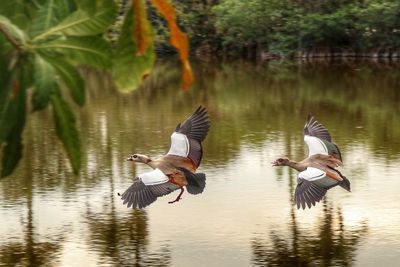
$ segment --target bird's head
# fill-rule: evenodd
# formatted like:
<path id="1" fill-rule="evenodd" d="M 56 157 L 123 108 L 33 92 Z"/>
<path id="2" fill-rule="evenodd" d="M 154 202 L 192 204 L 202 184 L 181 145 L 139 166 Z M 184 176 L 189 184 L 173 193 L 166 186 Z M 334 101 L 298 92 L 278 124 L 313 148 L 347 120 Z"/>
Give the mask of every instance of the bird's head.
<path id="1" fill-rule="evenodd" d="M 282 158 L 279 158 L 276 160 L 272 162 L 271 161 L 272 166 L 288 166 L 289 164 L 289 158 L 285 157 L 280 157 Z"/>
<path id="2" fill-rule="evenodd" d="M 151 161 L 149 156 L 144 155 L 140 154 L 134 154 L 130 156 L 127 159 L 127 161 L 131 161 L 143 163 L 149 163 L 147 162 Z"/>

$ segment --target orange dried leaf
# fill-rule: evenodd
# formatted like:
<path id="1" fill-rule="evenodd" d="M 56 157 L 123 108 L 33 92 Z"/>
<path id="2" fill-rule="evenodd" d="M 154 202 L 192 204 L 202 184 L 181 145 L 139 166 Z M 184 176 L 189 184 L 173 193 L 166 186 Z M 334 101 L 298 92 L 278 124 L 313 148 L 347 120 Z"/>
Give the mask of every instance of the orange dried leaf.
<path id="1" fill-rule="evenodd" d="M 149 47 L 152 43 L 152 34 L 151 27 L 147 18 L 146 8 L 145 5 L 144 0 L 133 0 L 133 6 L 134 28 L 133 32 L 134 42 L 136 43 L 137 49 L 136 54 L 139 56 L 143 54 Z"/>
<path id="2" fill-rule="evenodd" d="M 193 81 L 193 75 L 189 60 L 189 43 L 187 35 L 180 30 L 176 23 L 176 16 L 175 11 L 169 0 L 151 0 L 152 4 L 156 7 L 159 12 L 166 20 L 171 33 L 170 39 L 170 43 L 178 50 L 183 67 L 182 82 L 183 89 L 188 89 L 192 85 Z"/>

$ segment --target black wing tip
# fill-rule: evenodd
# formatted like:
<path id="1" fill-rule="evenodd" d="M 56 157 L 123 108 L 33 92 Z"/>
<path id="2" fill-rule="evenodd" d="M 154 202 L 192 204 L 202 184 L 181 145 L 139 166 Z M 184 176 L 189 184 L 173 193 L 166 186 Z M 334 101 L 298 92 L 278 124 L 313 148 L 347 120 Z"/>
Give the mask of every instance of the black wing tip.
<path id="1" fill-rule="evenodd" d="M 307 116 L 306 125 L 305 123 L 305 128 L 312 127 L 312 124 L 316 123 L 320 124 L 310 112 Z"/>
<path id="2" fill-rule="evenodd" d="M 181 123 L 178 123 L 175 129 L 175 132 L 178 132 L 181 126 Z"/>
<path id="3" fill-rule="evenodd" d="M 295 200 L 295 203 L 297 207 L 298 211 L 301 207 L 304 211 L 306 208 L 311 209 L 313 207 L 317 206 L 315 205 L 321 200 L 315 200 L 315 202 L 313 201 L 302 201 L 296 202 Z"/>
<path id="4" fill-rule="evenodd" d="M 304 126 L 304 134 L 308 135 L 310 134 L 309 129 L 308 129 L 314 119 L 313 114 L 312 116 L 310 112 L 307 116 L 306 122 Z"/>
<path id="5" fill-rule="evenodd" d="M 307 119 L 306 123 L 304 127 L 304 134 L 307 135 L 315 136 L 321 139 L 323 139 L 327 141 L 332 142 L 332 138 L 328 130 L 323 124 L 316 120 L 314 116 L 309 113 L 307 117 Z"/>
<path id="6" fill-rule="evenodd" d="M 297 185 L 299 186 L 296 188 L 294 200 L 298 210 L 299 209 L 301 208 L 305 210 L 307 206 L 309 210 L 322 200 L 326 193 L 326 190 L 323 189 L 307 181 L 304 181 L 304 185 L 303 182 Z"/>
<path id="7" fill-rule="evenodd" d="M 193 114 L 203 113 L 204 111 L 208 111 L 207 110 L 204 106 L 200 105 L 199 105 L 196 110 L 195 110 Z"/>
<path id="8" fill-rule="evenodd" d="M 146 186 L 140 181 L 136 181 L 123 193 L 122 194 L 118 194 L 123 202 L 124 203 L 122 204 L 127 206 L 127 208 L 138 209 L 142 209 L 148 206 L 154 202 L 157 198 L 157 197 L 147 190 Z"/>

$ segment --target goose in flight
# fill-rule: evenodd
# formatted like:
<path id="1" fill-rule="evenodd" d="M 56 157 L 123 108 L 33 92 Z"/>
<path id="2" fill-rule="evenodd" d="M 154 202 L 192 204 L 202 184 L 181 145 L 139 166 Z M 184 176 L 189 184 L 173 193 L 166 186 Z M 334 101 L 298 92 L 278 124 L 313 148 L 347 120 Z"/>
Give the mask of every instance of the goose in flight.
<path id="1" fill-rule="evenodd" d="M 331 137 L 327 129 L 309 114 L 304 129 L 304 140 L 308 147 L 309 154 L 307 158 L 299 162 L 294 161 L 287 158 L 278 158 L 276 161 L 272 162 L 272 166 L 288 166 L 299 171 L 294 198 L 298 210 L 301 206 L 304 210 L 307 205 L 309 209 L 322 199 L 328 190 L 338 185 L 350 192 L 350 181 L 336 168 L 342 165 L 342 158 L 341 153 L 337 145 L 332 142 Z"/>
<path id="2" fill-rule="evenodd" d="M 181 190 L 177 198 L 169 203 L 173 203 L 180 200 L 185 187 L 190 194 L 198 194 L 203 192 L 206 178 L 204 173 L 194 173 L 200 164 L 202 159 L 203 151 L 201 142 L 205 139 L 209 130 L 210 126 L 209 116 L 206 108 L 200 106 L 194 113 L 181 124 L 180 122 L 171 136 L 171 145 L 167 154 L 157 159 L 152 159 L 148 156 L 140 154 L 134 154 L 128 157 L 128 161 L 138 162 L 146 164 L 154 170 L 139 175 L 134 179 L 133 184 L 120 196 L 124 203 L 129 207 L 141 209 L 153 203 L 158 197 L 166 195 L 178 189 Z"/>

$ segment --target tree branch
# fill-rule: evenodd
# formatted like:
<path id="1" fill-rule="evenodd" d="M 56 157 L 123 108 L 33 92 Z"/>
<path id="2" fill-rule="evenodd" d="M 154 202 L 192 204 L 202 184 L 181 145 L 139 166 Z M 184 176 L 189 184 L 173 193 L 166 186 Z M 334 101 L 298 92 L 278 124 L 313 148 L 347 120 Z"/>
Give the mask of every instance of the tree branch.
<path id="1" fill-rule="evenodd" d="M 21 45 L 18 41 L 14 39 L 12 35 L 5 29 L 0 25 L 0 32 L 4 33 L 3 34 L 10 42 L 16 49 L 21 50 Z"/>

